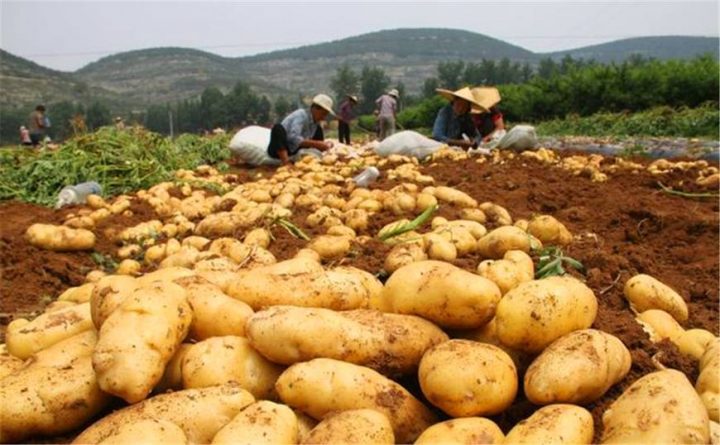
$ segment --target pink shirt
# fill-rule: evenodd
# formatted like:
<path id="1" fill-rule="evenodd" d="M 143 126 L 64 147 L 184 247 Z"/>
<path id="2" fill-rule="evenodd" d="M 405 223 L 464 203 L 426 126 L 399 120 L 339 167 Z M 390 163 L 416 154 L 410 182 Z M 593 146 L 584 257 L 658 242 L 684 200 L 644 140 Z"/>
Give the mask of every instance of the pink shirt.
<path id="1" fill-rule="evenodd" d="M 396 99 L 389 95 L 385 94 L 376 100 L 379 110 L 379 116 L 395 116 L 397 109 L 397 104 Z"/>

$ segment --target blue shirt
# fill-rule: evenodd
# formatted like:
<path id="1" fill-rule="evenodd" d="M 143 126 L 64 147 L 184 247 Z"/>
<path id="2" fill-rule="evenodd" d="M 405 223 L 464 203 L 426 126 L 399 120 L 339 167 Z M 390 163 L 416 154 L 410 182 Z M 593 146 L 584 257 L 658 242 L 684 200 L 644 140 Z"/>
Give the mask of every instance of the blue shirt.
<path id="1" fill-rule="evenodd" d="M 463 139 L 461 134 L 464 134 L 472 140 L 477 139 L 478 134 L 470 113 L 458 116 L 454 113 L 452 104 L 448 104 L 439 110 L 433 126 L 432 138 L 441 142 L 445 142 L 449 139 Z"/>
<path id="2" fill-rule="evenodd" d="M 312 116 L 309 110 L 301 108 L 293 112 L 284 118 L 281 124 L 286 129 L 287 137 L 288 151 L 290 155 L 294 154 L 300 149 L 299 145 L 303 140 L 310 139 L 314 136 L 319 125 L 313 121 Z"/>

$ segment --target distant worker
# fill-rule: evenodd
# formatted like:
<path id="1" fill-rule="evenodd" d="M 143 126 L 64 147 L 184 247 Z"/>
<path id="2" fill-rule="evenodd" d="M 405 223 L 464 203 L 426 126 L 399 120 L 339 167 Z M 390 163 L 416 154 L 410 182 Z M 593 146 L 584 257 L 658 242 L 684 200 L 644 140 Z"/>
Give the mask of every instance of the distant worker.
<path id="1" fill-rule="evenodd" d="M 29 115 L 28 122 L 28 128 L 32 146 L 37 147 L 43 139 L 47 126 L 47 122 L 45 114 L 46 108 L 42 105 L 37 105 L 34 111 Z"/>
<path id="2" fill-rule="evenodd" d="M 123 118 L 119 116 L 118 115 L 115 119 L 115 126 L 117 130 L 124 130 L 125 128 L 125 124 Z"/>
<path id="3" fill-rule="evenodd" d="M 358 100 L 357 96 L 351 95 L 347 95 L 345 99 L 339 104 L 338 119 L 338 136 L 340 143 L 351 145 L 350 124 L 355 118 L 353 107 L 357 104 Z"/>
<path id="4" fill-rule="evenodd" d="M 391 89 L 388 93 L 381 96 L 376 100 L 377 112 L 379 127 L 379 140 L 382 140 L 395 133 L 396 118 L 398 106 L 397 101 L 399 97 L 399 93 L 397 89 Z"/>
<path id="5" fill-rule="evenodd" d="M 32 142 L 30 136 L 29 130 L 24 125 L 19 127 L 20 135 L 21 145 L 26 146 L 32 146 Z"/>
<path id="6" fill-rule="evenodd" d="M 470 113 L 472 108 L 482 108 L 476 100 L 470 88 L 465 87 L 455 91 L 440 89 L 435 90 L 441 95 L 452 102 L 440 109 L 436 117 L 433 127 L 432 138 L 448 145 L 457 146 L 466 150 L 477 147 L 478 143 L 478 133 Z"/>
<path id="7" fill-rule="evenodd" d="M 283 119 L 281 123 L 274 125 L 271 130 L 270 139 L 267 151 L 269 157 L 279 160 L 283 165 L 287 165 L 305 155 L 311 155 L 320 157 L 322 152 L 332 148 L 332 143 L 324 140 L 324 135 L 321 123 L 327 118 L 328 114 L 335 116 L 333 109 L 333 100 L 325 94 L 318 94 L 313 99 L 309 109 L 301 108 L 291 113 Z"/>
<path id="8" fill-rule="evenodd" d="M 498 89 L 491 87 L 478 87 L 471 90 L 476 100 L 481 106 L 481 108 L 473 108 L 471 111 L 473 120 L 482 142 L 488 142 L 493 139 L 495 133 L 505 129 L 503 115 L 497 106 L 501 99 Z"/>

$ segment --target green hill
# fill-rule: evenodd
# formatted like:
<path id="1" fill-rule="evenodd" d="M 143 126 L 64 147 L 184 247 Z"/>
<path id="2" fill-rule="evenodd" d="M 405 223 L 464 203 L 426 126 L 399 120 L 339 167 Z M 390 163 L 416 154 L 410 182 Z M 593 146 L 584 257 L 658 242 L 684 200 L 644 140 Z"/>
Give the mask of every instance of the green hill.
<path id="1" fill-rule="evenodd" d="M 702 54 L 711 53 L 715 58 L 719 58 L 719 39 L 714 37 L 657 36 L 659 37 L 644 37 L 627 39 L 565 51 L 544 54 L 540 56 L 549 56 L 555 59 L 560 59 L 568 55 L 574 58 L 593 59 L 603 63 L 620 62 L 634 55 L 662 60 L 671 59 L 690 59 Z"/>

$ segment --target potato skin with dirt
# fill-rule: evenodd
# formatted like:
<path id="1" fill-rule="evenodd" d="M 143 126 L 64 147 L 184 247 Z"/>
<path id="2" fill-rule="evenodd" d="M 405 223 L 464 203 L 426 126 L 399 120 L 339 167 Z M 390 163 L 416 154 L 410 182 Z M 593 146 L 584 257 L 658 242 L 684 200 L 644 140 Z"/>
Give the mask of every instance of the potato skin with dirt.
<path id="1" fill-rule="evenodd" d="M 500 428 L 492 421 L 488 419 L 480 417 L 466 417 L 453 419 L 438 423 L 425 430 L 415 442 L 415 445 L 450 444 L 501 444 L 505 443 L 505 437 Z"/>
<path id="2" fill-rule="evenodd" d="M 26 240 L 35 247 L 55 251 L 68 251 L 89 250 L 94 247 L 96 239 L 94 233 L 85 229 L 74 229 L 69 227 L 35 223 L 27 229 L 25 236 Z"/>
<path id="3" fill-rule="evenodd" d="M 574 444 L 591 444 L 593 439 L 594 427 L 592 415 L 585 409 L 576 405 L 562 404 L 552 404 L 540 408 L 528 418 L 520 422 L 509 431 L 506 437 L 506 443 L 531 444 L 561 443 Z"/>
<path id="4" fill-rule="evenodd" d="M 308 434 L 301 443 L 306 444 L 334 444 L 334 443 L 351 445 L 380 444 L 391 445 L 395 443 L 394 436 L 391 423 L 385 415 L 378 411 L 370 409 L 360 409 L 356 410 L 349 410 L 329 415 L 314 427 Z"/>
<path id="5" fill-rule="evenodd" d="M 639 313 L 651 309 L 660 309 L 670 314 L 679 322 L 684 322 L 689 318 L 687 305 L 682 297 L 674 290 L 650 275 L 642 274 L 638 274 L 629 279 L 624 286 L 624 294 L 631 304 Z"/>
<path id="6" fill-rule="evenodd" d="M 270 445 L 277 444 L 293 444 L 298 442 L 298 424 L 296 415 L 288 406 L 264 400 L 254 403 L 245 408 L 218 432 L 212 440 L 212 444 L 266 444 Z"/>

